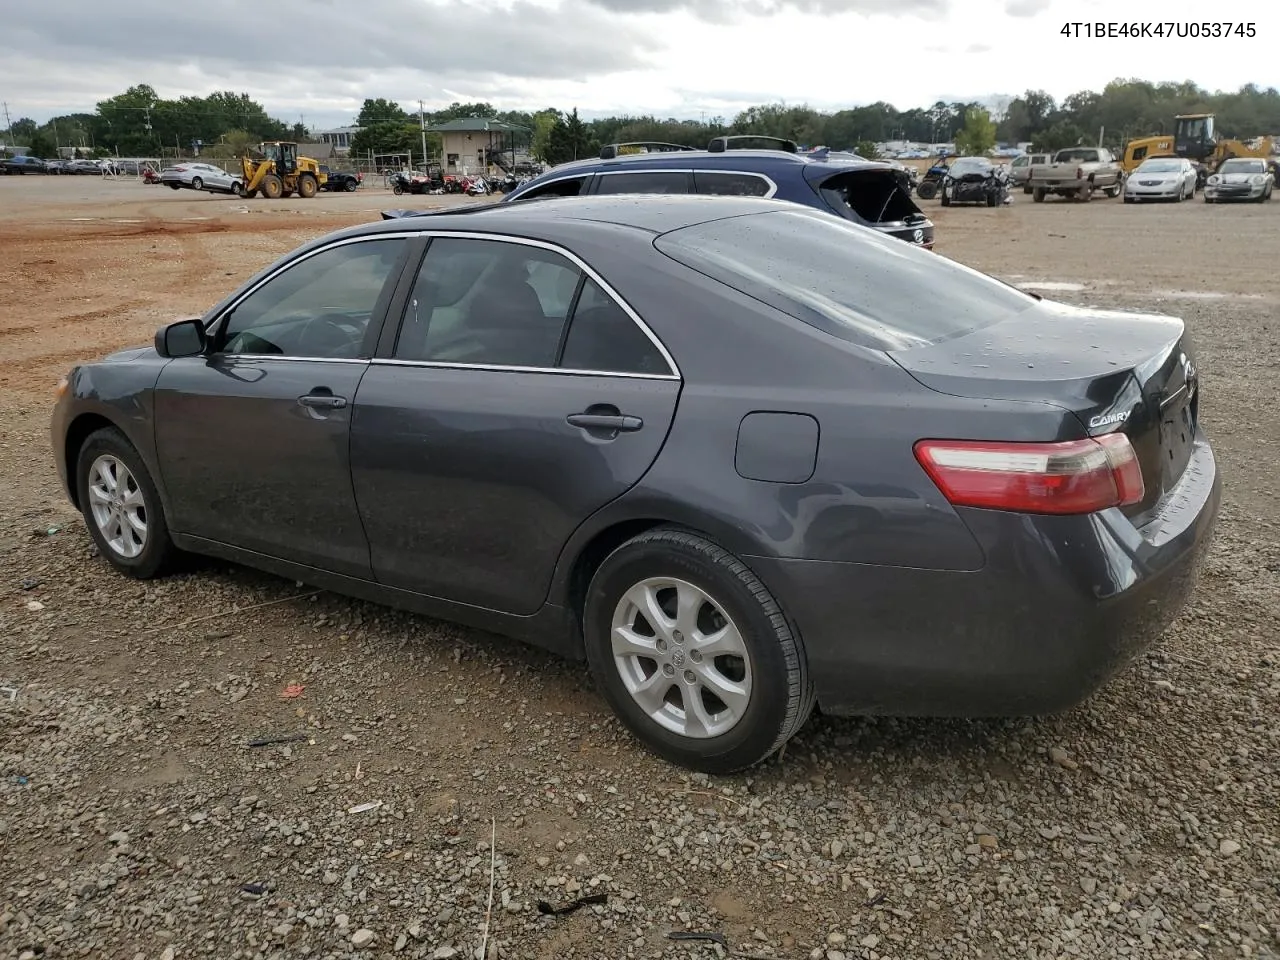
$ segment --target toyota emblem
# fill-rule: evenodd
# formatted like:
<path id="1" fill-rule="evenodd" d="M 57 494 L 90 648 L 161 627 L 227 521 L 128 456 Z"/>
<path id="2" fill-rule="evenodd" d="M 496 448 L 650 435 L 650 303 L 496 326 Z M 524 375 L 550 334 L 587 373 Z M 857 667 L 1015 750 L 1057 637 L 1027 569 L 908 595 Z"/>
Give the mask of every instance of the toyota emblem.
<path id="1" fill-rule="evenodd" d="M 924 234 L 922 229 L 916 229 L 913 234 L 913 238 L 916 243 L 922 243 Z"/>

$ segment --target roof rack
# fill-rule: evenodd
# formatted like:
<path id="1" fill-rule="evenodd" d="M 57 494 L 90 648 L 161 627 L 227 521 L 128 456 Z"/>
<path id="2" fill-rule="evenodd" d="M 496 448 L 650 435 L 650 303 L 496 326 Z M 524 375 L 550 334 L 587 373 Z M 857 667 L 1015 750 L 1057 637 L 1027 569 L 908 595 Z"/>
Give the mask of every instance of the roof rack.
<path id="1" fill-rule="evenodd" d="M 724 152 L 731 149 L 770 149 L 794 154 L 799 152 L 799 148 L 796 142 L 788 139 L 759 135 L 734 135 L 713 138 L 709 144 L 707 150 L 713 153 Z M 737 145 L 742 141 L 766 142 L 774 146 L 763 147 L 744 145 Z"/>
<path id="2" fill-rule="evenodd" d="M 648 153 L 657 152 L 673 152 L 690 151 L 696 149 L 689 146 L 678 144 L 655 141 L 638 141 L 610 144 L 600 148 L 599 159 L 612 159 L 626 152 Z M 627 148 L 637 148 L 632 150 Z"/>

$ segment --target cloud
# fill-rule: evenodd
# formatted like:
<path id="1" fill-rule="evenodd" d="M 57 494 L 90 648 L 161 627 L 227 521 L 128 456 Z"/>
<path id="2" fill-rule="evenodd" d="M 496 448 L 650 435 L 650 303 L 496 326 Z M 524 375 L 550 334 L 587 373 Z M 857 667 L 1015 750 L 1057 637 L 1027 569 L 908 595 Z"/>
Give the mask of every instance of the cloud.
<path id="1" fill-rule="evenodd" d="M 646 66 L 662 45 L 644 26 L 627 22 L 579 0 L 567 0 L 557 6 L 521 0 L 501 6 L 475 4 L 447 6 L 421 0 L 363 0 L 339 3 L 334 0 L 219 0 L 214 5 L 163 0 L 130 0 L 124 5 L 103 4 L 97 0 L 64 0 L 55 10 L 41 3 L 20 3 L 5 12 L 5 46 L 27 58 L 62 64 L 73 74 L 84 61 L 118 66 L 120 72 L 139 78 L 180 65 L 193 65 L 205 72 L 234 73 L 245 78 L 238 86 L 262 87 L 273 75 L 304 75 L 316 86 L 328 85 L 335 75 L 354 74 L 370 87 L 378 85 L 378 72 L 413 66 L 434 77 L 499 76 L 534 79 L 570 76 L 587 77 Z M 17 85 L 18 77 L 0 75 L 0 79 Z"/>
<path id="2" fill-rule="evenodd" d="M 808 15 L 854 14 L 934 18 L 944 15 L 949 7 L 950 0 L 587 0 L 594 5 L 616 13 L 643 14 L 687 13 L 703 21 L 723 24 L 754 17 L 764 17 L 786 12 L 795 12 Z"/>
<path id="3" fill-rule="evenodd" d="M 1035 16 L 1049 8 L 1052 0 L 1008 0 L 1005 5 L 1005 11 L 1009 16 L 1026 18 Z"/>

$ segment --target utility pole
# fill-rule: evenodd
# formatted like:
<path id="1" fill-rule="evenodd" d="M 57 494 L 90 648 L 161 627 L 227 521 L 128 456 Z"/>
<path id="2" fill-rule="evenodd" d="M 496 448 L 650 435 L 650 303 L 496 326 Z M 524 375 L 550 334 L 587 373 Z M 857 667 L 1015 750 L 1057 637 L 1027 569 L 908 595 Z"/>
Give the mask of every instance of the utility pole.
<path id="1" fill-rule="evenodd" d="M 3 110 L 6 126 L 6 147 L 11 149 L 13 146 L 13 138 L 11 122 L 7 102 L 3 102 Z"/>
<path id="2" fill-rule="evenodd" d="M 425 122 L 424 101 L 420 99 L 419 103 L 420 107 L 421 142 L 423 162 L 425 167 L 427 161 L 427 134 L 425 126 Z"/>

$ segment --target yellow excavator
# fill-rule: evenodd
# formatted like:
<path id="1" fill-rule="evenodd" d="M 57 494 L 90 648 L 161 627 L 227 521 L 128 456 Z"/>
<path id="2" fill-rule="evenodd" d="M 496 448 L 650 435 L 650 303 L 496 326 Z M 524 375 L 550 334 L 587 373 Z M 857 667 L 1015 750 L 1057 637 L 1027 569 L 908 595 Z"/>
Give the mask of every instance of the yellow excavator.
<path id="1" fill-rule="evenodd" d="M 294 194 L 304 198 L 313 198 L 328 179 L 315 159 L 297 156 L 298 144 L 294 142 L 275 141 L 260 143 L 254 157 L 247 152 L 241 158 L 243 177 L 241 196 L 252 198 L 260 194 L 267 199 L 276 199 Z"/>
<path id="2" fill-rule="evenodd" d="M 1131 140 L 1126 145 L 1121 163 L 1126 175 L 1131 173 L 1147 158 L 1168 156 L 1184 157 L 1197 165 L 1201 184 L 1226 160 L 1239 157 L 1265 159 L 1280 180 L 1280 159 L 1275 156 L 1276 143 L 1269 137 L 1259 137 L 1246 141 L 1231 139 L 1218 139 L 1214 132 L 1214 114 L 1188 114 L 1175 117 L 1174 133 Z"/>

